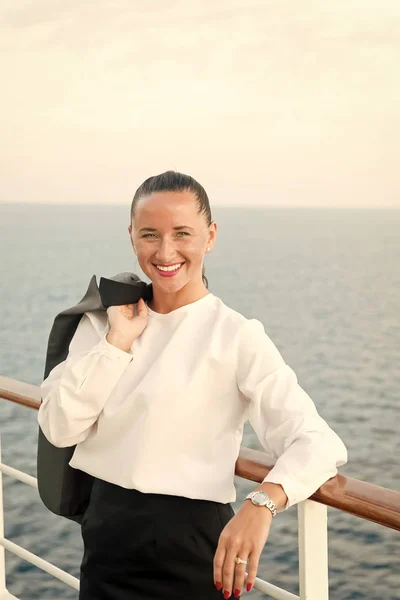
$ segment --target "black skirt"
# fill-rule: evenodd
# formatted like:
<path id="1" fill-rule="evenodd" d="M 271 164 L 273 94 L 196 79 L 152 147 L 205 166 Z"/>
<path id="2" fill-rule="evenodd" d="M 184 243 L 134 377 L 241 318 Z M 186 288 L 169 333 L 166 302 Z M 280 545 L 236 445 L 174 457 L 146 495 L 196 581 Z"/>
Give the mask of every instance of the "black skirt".
<path id="1" fill-rule="evenodd" d="M 164 600 L 173 599 L 220 600 L 224 596 L 215 587 L 213 577 L 213 561 L 221 531 L 235 513 L 230 503 L 225 504 L 214 501 L 162 494 L 144 493 L 134 489 L 129 489 L 95 478 L 90 501 L 82 521 L 82 536 L 84 544 L 84 552 L 80 573 L 80 587 L 79 600 Z"/>

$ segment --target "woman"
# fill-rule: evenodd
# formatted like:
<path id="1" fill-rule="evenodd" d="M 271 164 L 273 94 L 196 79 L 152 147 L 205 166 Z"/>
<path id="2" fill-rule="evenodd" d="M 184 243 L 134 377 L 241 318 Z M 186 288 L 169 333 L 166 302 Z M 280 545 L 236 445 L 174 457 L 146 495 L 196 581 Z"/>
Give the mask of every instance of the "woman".
<path id="1" fill-rule="evenodd" d="M 227 306 L 209 291 L 203 268 L 204 256 L 214 249 L 218 227 L 212 219 L 208 197 L 202 186 L 189 176 L 170 171 L 146 180 L 136 192 L 132 203 L 129 236 L 140 267 L 152 282 L 153 298 L 146 304 L 142 298 L 136 305 L 114 306 L 107 309 L 107 322 L 85 313 L 74 335 L 66 361 L 43 381 L 39 423 L 48 440 L 58 447 L 77 445 L 70 465 L 95 476 L 91 498 L 82 523 L 84 554 L 81 567 L 80 600 L 158 600 L 188 598 L 206 600 L 241 595 L 247 572 L 246 588 L 249 592 L 255 580 L 259 559 L 275 514 L 309 497 L 348 460 L 344 444 L 317 412 L 314 403 L 298 383 L 297 379 L 257 319 L 248 319 Z M 275 466 L 235 514 L 230 503 L 235 501 L 234 470 L 247 418 Z"/>

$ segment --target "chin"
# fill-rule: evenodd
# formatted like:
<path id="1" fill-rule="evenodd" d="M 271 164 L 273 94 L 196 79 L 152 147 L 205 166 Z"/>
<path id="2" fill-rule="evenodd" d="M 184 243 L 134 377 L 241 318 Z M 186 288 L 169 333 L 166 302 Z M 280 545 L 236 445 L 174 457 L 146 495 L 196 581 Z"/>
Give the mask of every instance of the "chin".
<path id="1" fill-rule="evenodd" d="M 166 293 L 174 293 L 178 292 L 187 285 L 188 282 L 186 281 L 182 283 L 177 281 L 176 282 L 168 281 L 168 280 L 164 282 L 154 281 L 152 282 L 154 287 L 156 287 Z"/>

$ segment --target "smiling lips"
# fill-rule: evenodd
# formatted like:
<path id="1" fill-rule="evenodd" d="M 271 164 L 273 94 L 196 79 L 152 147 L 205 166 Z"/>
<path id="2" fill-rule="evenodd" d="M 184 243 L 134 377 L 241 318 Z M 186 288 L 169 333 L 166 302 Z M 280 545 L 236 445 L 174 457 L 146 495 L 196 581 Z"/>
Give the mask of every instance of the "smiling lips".
<path id="1" fill-rule="evenodd" d="M 184 263 L 175 263 L 177 264 L 167 266 L 159 265 L 154 265 L 160 275 L 164 277 L 171 277 L 178 273 Z"/>

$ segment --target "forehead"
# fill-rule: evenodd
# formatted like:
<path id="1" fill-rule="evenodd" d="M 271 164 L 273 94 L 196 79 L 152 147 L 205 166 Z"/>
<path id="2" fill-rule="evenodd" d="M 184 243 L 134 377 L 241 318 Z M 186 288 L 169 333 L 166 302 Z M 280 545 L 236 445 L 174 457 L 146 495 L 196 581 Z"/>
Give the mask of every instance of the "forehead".
<path id="1" fill-rule="evenodd" d="M 137 202 L 134 213 L 134 226 L 138 228 L 150 223 L 163 225 L 184 219 L 184 222 L 176 224 L 181 225 L 198 222 L 202 217 L 198 210 L 198 202 L 192 192 L 186 191 L 180 192 L 155 192 L 148 196 L 141 197 Z"/>

